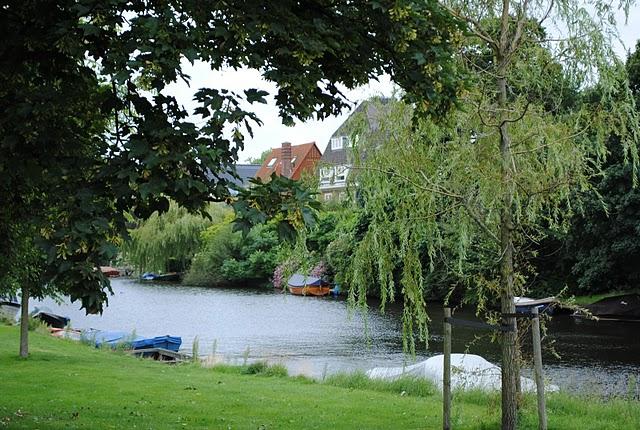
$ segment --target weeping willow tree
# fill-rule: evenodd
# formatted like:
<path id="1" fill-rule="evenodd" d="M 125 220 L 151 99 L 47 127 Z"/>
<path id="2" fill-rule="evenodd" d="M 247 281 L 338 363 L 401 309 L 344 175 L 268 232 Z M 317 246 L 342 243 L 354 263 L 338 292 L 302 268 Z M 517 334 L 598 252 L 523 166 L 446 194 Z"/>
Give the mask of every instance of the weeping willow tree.
<path id="1" fill-rule="evenodd" d="M 618 136 L 628 161 L 637 165 L 638 120 L 623 65 L 614 54 L 617 8 L 604 1 L 583 3 L 567 0 L 442 1 L 450 13 L 466 23 L 468 29 L 457 57 L 468 76 L 467 90 L 460 94 L 459 109 L 437 123 L 426 120 L 408 121 L 416 107 L 396 103 L 380 121 L 380 126 L 373 134 L 363 131 L 357 144 L 367 149 L 366 163 L 358 167 L 362 203 L 370 218 L 369 228 L 359 244 L 351 268 L 351 300 L 364 305 L 367 288 L 374 283 L 380 284 L 383 307 L 399 290 L 404 304 L 403 322 L 406 348 L 414 350 L 414 335 L 426 340 L 428 316 L 424 299 L 424 264 L 436 265 L 446 248 L 447 271 L 471 279 L 480 296 L 499 299 L 502 313 L 493 316 L 507 329 L 502 335 L 502 429 L 514 429 L 517 423 L 517 330 L 513 297 L 526 288 L 526 273 L 518 263 L 523 250 L 550 228 L 560 229 L 576 207 L 572 192 L 590 188 L 589 179 L 600 172 L 600 165 L 606 158 L 606 140 L 612 133 Z M 474 247 L 482 252 L 488 267 L 480 273 L 465 273 L 468 254 Z M 599 95 L 593 103 L 580 97 L 589 87 Z M 424 64 L 437 73 L 438 64 Z M 428 263 L 419 256 L 426 252 Z M 628 11 L 629 2 L 621 4 Z"/>
<path id="2" fill-rule="evenodd" d="M 214 222 L 222 220 L 226 215 L 231 213 L 231 209 L 222 204 L 212 204 L 208 209 L 210 219 L 194 214 L 172 202 L 170 203 L 169 211 L 160 215 L 156 211 L 146 220 L 141 222 L 138 227 L 130 231 L 130 240 L 124 242 L 122 249 L 124 258 L 140 272 L 147 271 L 183 271 L 188 268 L 192 258 L 200 250 L 202 238 L 201 233 Z"/>

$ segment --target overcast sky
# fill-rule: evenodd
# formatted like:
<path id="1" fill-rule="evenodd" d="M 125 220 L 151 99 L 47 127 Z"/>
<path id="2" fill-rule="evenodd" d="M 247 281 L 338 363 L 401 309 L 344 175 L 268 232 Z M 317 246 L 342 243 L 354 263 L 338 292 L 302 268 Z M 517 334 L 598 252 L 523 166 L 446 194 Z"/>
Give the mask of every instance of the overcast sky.
<path id="1" fill-rule="evenodd" d="M 251 157 L 257 158 L 264 150 L 278 146 L 285 141 L 298 144 L 314 141 L 323 153 L 331 135 L 348 116 L 350 112 L 344 112 L 341 116 L 327 118 L 323 121 L 307 121 L 288 128 L 283 125 L 278 115 L 278 110 L 271 95 L 267 105 L 256 105 L 255 112 L 264 123 L 262 127 L 254 129 L 254 138 L 246 137 L 245 148 L 240 157 L 240 163 Z M 258 71 L 246 69 L 212 72 L 206 63 L 197 63 L 193 66 L 187 63 L 184 71 L 191 76 L 190 88 L 184 82 L 175 83 L 168 87 L 168 92 L 176 96 L 179 102 L 190 110 L 195 106 L 192 100 L 194 91 L 202 87 L 224 88 L 241 93 L 244 89 L 253 88 L 263 89 L 274 95 L 276 91 L 275 85 L 262 79 Z M 619 30 L 625 46 L 619 46 L 617 51 L 622 58 L 626 58 L 626 50 L 633 49 L 640 36 L 640 7 L 636 6 L 630 13 L 627 25 L 620 25 Z M 374 95 L 391 95 L 393 87 L 388 77 L 384 76 L 377 81 L 372 81 L 366 86 L 345 93 L 351 101 L 356 103 Z"/>

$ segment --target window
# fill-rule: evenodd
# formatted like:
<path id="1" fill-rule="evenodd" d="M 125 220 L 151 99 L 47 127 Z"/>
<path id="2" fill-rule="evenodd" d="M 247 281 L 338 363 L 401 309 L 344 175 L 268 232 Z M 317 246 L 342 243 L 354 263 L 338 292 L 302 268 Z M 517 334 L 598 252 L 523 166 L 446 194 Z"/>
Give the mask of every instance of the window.
<path id="1" fill-rule="evenodd" d="M 335 137 L 331 138 L 331 149 L 334 150 L 338 150 L 343 148 L 343 142 L 342 137 Z"/>
<path id="2" fill-rule="evenodd" d="M 348 136 L 342 136 L 341 138 L 343 147 L 345 147 L 345 148 L 350 146 L 350 140 Z"/>
<path id="3" fill-rule="evenodd" d="M 274 159 L 271 159 L 267 165 L 267 167 L 272 168 L 275 164 L 277 160 L 277 158 L 272 158 Z"/>
<path id="4" fill-rule="evenodd" d="M 298 156 L 294 156 L 291 161 L 291 164 L 294 165 L 296 161 L 297 157 Z"/>
<path id="5" fill-rule="evenodd" d="M 327 201 L 331 200 L 332 198 L 332 193 L 325 193 L 323 196 L 324 200 Z"/>
<path id="6" fill-rule="evenodd" d="M 345 166 L 337 166 L 336 169 L 336 176 L 335 178 L 336 182 L 343 182 L 345 181 L 348 174 L 348 168 Z"/>

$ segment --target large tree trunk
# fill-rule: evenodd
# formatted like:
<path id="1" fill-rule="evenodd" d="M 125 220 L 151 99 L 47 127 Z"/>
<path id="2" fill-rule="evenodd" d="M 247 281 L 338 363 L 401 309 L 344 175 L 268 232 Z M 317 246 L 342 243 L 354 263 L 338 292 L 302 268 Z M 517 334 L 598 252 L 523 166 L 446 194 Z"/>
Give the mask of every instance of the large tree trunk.
<path id="1" fill-rule="evenodd" d="M 28 348 L 28 338 L 29 316 L 29 287 L 24 282 L 21 289 L 21 307 L 20 330 L 20 357 L 27 358 L 29 353 Z"/>

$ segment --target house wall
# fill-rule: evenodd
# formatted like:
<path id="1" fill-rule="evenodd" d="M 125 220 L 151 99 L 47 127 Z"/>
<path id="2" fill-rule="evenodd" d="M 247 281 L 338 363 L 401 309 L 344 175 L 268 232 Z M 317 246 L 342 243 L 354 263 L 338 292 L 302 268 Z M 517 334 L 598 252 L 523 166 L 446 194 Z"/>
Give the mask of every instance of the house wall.
<path id="1" fill-rule="evenodd" d="M 294 168 L 294 172 L 291 179 L 298 180 L 301 176 L 305 172 L 315 173 L 316 166 L 322 155 L 317 147 L 314 145 L 309 151 L 306 157 L 302 161 L 299 166 L 297 159 Z"/>

